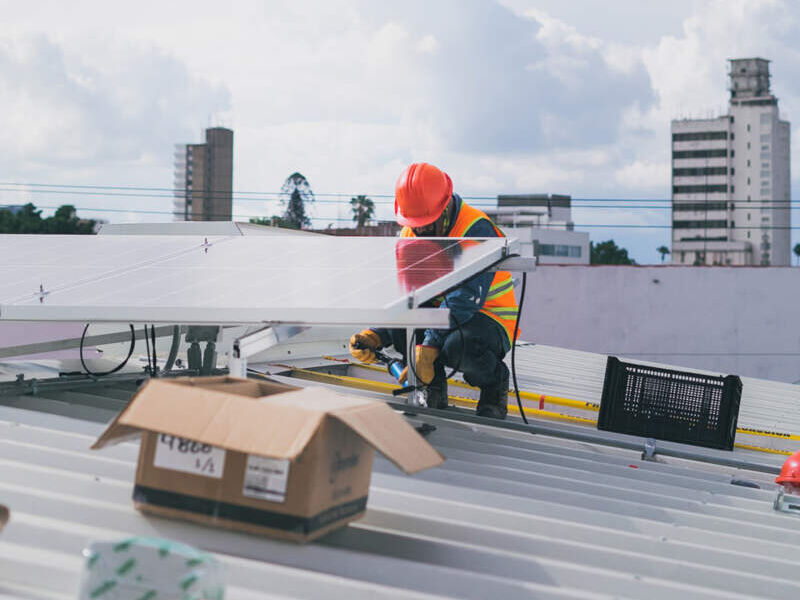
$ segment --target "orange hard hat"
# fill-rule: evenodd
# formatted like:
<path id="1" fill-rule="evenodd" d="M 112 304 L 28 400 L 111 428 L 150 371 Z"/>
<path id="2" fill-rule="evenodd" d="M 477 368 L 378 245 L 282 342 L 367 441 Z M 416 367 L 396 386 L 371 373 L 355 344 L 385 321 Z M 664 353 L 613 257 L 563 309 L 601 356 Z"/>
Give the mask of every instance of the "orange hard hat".
<path id="1" fill-rule="evenodd" d="M 429 224 L 438 219 L 446 207 L 452 195 L 453 187 L 450 177 L 445 173 L 433 165 L 426 163 L 414 163 L 404 170 L 396 182 L 395 191 L 395 214 L 397 222 L 401 225 L 412 227 L 422 227 Z"/>
<path id="2" fill-rule="evenodd" d="M 783 484 L 800 484 L 800 450 L 791 455 L 784 463 L 779 476 L 775 480 L 776 483 Z"/>
<path id="3" fill-rule="evenodd" d="M 398 281 L 404 292 L 409 292 L 415 289 L 419 289 L 437 279 L 452 272 L 454 267 L 453 252 L 459 248 L 442 240 L 434 240 L 422 238 L 399 238 L 396 245 L 396 258 Z"/>

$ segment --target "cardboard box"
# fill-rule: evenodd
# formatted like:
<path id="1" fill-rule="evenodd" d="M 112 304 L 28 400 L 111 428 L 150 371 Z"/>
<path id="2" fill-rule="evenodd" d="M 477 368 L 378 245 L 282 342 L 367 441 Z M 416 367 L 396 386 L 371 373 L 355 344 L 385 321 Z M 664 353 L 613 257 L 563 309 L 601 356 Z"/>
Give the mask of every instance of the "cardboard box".
<path id="1" fill-rule="evenodd" d="M 91 447 L 95 449 L 142 433 L 133 498 L 138 509 L 152 513 L 299 541 L 314 539 L 360 517 L 365 511 L 375 448 L 408 474 L 439 465 L 444 459 L 398 414 L 383 402 L 339 394 L 323 387 L 296 388 L 273 382 L 221 377 L 150 380 Z"/>

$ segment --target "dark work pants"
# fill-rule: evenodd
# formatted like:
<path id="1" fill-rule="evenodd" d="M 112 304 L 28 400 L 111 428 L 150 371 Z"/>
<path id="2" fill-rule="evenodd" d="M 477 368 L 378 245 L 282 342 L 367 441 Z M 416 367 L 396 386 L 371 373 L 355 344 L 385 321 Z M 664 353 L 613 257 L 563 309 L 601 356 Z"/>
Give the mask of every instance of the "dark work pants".
<path id="1" fill-rule="evenodd" d="M 452 330 L 446 337 L 441 353 L 435 364 L 438 379 L 445 367 L 462 371 L 466 382 L 481 389 L 481 403 L 491 403 L 506 402 L 506 394 L 508 387 L 508 369 L 502 361 L 506 353 L 504 341 L 506 333 L 502 326 L 488 316 L 478 312 L 471 319 L 461 326 L 461 332 L 457 329 Z M 405 359 L 408 348 L 405 329 L 392 329 L 390 333 L 394 347 Z M 416 333 L 416 343 L 422 343 L 424 332 L 421 330 Z"/>

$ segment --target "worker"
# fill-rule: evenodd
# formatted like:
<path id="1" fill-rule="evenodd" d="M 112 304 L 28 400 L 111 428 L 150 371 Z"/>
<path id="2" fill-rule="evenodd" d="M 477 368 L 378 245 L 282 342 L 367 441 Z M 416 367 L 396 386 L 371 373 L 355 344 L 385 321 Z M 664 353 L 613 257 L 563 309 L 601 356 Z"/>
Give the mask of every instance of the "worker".
<path id="1" fill-rule="evenodd" d="M 448 400 L 445 368 L 461 370 L 467 383 L 480 389 L 476 415 L 504 420 L 507 413 L 507 396 L 509 388 L 509 371 L 503 360 L 511 346 L 518 314 L 511 275 L 504 271 L 481 273 L 472 277 L 433 304 L 450 309 L 450 328 L 445 330 L 430 329 L 417 333 L 415 344 L 415 373 L 421 383 L 426 385 L 428 407 L 446 409 Z M 453 185 L 449 175 L 429 163 L 414 163 L 402 172 L 395 185 L 395 218 L 402 227 L 401 238 L 430 237 L 503 237 L 503 233 L 495 226 L 486 214 L 464 202 L 458 194 L 453 193 Z M 350 351 L 354 358 L 366 363 L 377 362 L 374 351 L 392 346 L 405 357 L 409 349 L 405 329 L 384 329 L 372 328 L 353 335 L 350 340 Z M 400 265 L 400 246 L 404 240 L 398 240 L 398 261 Z M 400 379 L 405 380 L 408 366 Z"/>

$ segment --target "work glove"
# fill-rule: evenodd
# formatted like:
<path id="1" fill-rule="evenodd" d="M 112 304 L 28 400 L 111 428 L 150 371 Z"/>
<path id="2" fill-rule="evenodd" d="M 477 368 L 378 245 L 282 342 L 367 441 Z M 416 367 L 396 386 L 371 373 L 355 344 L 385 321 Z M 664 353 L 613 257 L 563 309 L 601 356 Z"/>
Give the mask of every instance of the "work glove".
<path id="1" fill-rule="evenodd" d="M 374 331 L 367 329 L 353 335 L 350 339 L 350 354 L 357 360 L 364 363 L 373 363 L 378 362 L 374 351 L 381 348 L 381 343 L 380 336 Z"/>
<path id="2" fill-rule="evenodd" d="M 418 379 L 418 383 L 427 385 L 431 383 L 435 375 L 434 364 L 440 353 L 440 349 L 432 346 L 418 345 L 415 348 L 415 371 Z M 405 382 L 407 378 L 408 367 L 404 367 L 399 379 L 401 383 Z"/>

